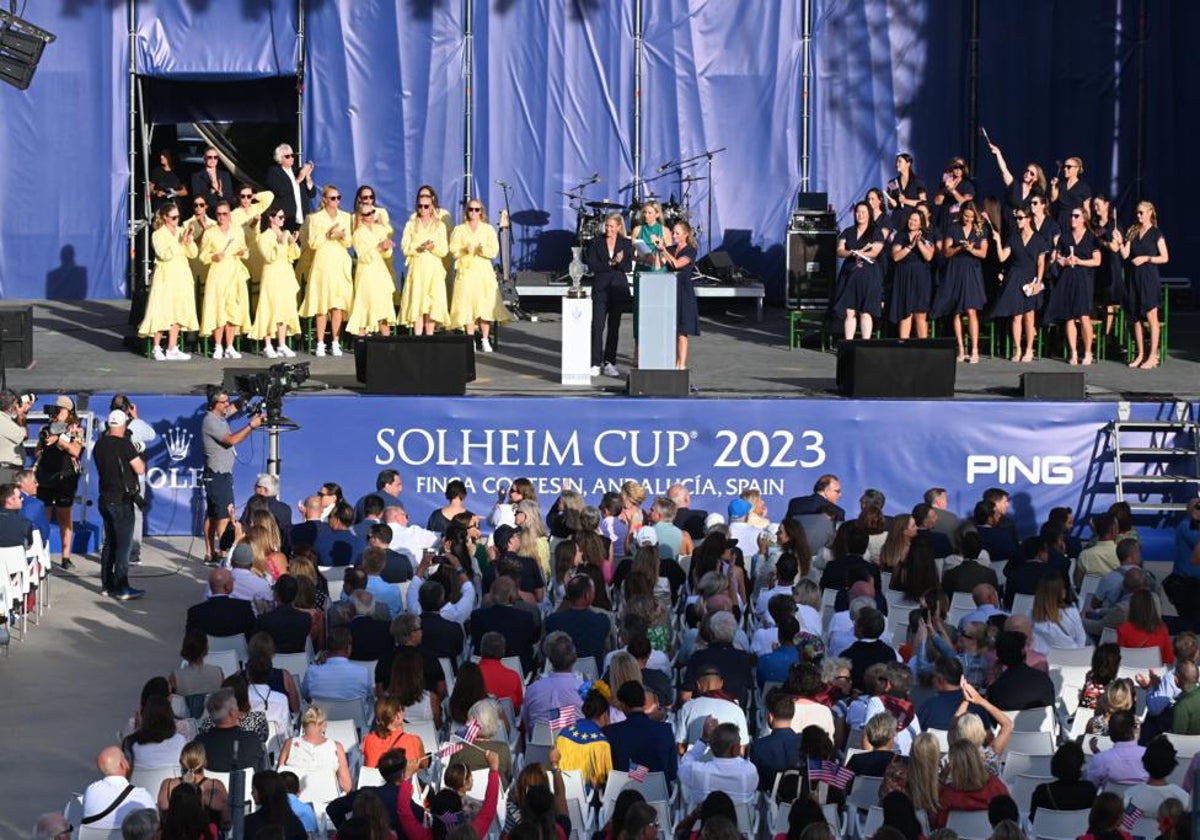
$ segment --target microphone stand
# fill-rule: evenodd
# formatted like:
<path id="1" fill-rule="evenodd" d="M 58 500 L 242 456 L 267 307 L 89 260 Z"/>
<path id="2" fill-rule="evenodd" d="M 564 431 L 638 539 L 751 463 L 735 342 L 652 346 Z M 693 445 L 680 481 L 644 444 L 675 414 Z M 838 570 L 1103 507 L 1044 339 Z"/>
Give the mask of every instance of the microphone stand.
<path id="1" fill-rule="evenodd" d="M 706 233 L 708 241 L 708 253 L 712 252 L 712 203 L 715 184 L 713 178 L 713 159 L 716 154 L 726 151 L 727 146 L 712 150 L 708 150 L 692 157 L 681 160 L 678 165 L 682 167 L 690 163 L 707 159 L 707 177 L 709 184 L 709 189 L 706 202 L 707 208 L 707 228 Z"/>

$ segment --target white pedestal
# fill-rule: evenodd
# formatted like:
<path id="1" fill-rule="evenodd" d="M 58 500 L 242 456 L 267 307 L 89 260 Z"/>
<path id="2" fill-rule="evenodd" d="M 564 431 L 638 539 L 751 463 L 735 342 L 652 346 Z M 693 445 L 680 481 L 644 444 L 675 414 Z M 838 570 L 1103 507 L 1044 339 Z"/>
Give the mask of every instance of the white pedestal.
<path id="1" fill-rule="evenodd" d="M 591 343 L 592 301 L 588 298 L 575 298 L 563 297 L 562 302 L 562 312 L 561 331 L 562 336 L 561 385 L 591 385 Z"/>

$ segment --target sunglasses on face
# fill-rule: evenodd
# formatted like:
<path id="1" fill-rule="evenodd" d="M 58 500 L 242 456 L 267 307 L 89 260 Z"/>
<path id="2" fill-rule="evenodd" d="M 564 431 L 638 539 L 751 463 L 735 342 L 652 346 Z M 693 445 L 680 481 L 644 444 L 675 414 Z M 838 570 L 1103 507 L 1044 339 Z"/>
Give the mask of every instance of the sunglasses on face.
<path id="1" fill-rule="evenodd" d="M 467 210 L 468 213 L 478 213 L 482 212 L 482 207 L 468 207 Z"/>
<path id="2" fill-rule="evenodd" d="M 215 160 L 217 159 L 217 155 L 205 155 L 205 160 Z"/>
<path id="3" fill-rule="evenodd" d="M 428 203 L 417 204 L 418 209 L 431 209 L 432 205 Z"/>
<path id="4" fill-rule="evenodd" d="M 331 196 L 326 196 L 326 199 L 330 201 L 341 201 L 341 195 L 333 195 Z"/>
<path id="5" fill-rule="evenodd" d="M 252 200 L 254 196 L 252 193 L 247 193 L 245 194 L 240 194 L 238 198 L 245 200 Z"/>

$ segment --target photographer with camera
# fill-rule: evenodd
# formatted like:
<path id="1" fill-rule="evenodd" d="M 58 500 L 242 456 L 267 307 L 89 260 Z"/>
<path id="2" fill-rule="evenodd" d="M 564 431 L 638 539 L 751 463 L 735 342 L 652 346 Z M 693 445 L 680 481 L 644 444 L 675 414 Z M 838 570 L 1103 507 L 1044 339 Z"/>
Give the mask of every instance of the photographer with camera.
<path id="1" fill-rule="evenodd" d="M 9 389 L 0 392 L 0 483 L 14 483 L 16 472 L 23 468 L 25 459 L 24 444 L 28 436 L 26 420 L 26 415 L 36 399 L 33 394 L 19 395 Z"/>
<path id="2" fill-rule="evenodd" d="M 123 392 L 114 395 L 110 403 L 109 409 L 123 411 L 128 419 L 128 435 L 138 453 L 144 457 L 147 446 L 157 438 L 157 434 L 150 424 L 139 418 L 137 406 Z M 144 529 L 144 514 L 140 507 L 135 506 L 134 530 L 130 554 L 130 565 L 138 565 L 141 561 L 141 548 Z M 146 491 L 146 478 L 144 474 L 138 477 L 139 491 L 144 499 Z"/>
<path id="3" fill-rule="evenodd" d="M 234 447 L 248 437 L 252 431 L 262 425 L 265 417 L 260 413 L 253 414 L 247 425 L 233 433 L 227 419 L 239 410 L 232 405 L 229 394 L 219 385 L 211 385 L 206 388 L 207 410 L 202 425 L 202 437 L 205 459 L 203 477 L 206 499 L 206 515 L 204 523 L 205 565 L 212 565 L 219 562 L 219 545 L 221 537 L 230 523 L 231 513 L 234 509 L 233 470 L 235 455 Z"/>
<path id="4" fill-rule="evenodd" d="M 84 433 L 75 411 L 74 402 L 67 396 L 59 395 L 53 403 L 43 407 L 48 421 L 39 432 L 35 456 L 34 473 L 37 480 L 37 496 L 44 503 L 49 518 L 58 524 L 62 543 L 61 566 L 65 571 L 75 568 L 71 558 L 73 538 L 73 507 L 80 477 L 80 458 L 83 448 Z"/>
<path id="5" fill-rule="evenodd" d="M 114 410 L 107 416 L 106 431 L 93 446 L 93 458 L 99 478 L 99 506 L 104 528 L 104 542 L 101 554 L 102 595 L 125 601 L 144 597 L 145 591 L 130 587 L 128 577 L 129 558 L 134 533 L 135 507 L 145 505 L 139 491 L 138 477 L 144 474 L 145 464 L 128 433 L 129 418 L 122 410 Z"/>

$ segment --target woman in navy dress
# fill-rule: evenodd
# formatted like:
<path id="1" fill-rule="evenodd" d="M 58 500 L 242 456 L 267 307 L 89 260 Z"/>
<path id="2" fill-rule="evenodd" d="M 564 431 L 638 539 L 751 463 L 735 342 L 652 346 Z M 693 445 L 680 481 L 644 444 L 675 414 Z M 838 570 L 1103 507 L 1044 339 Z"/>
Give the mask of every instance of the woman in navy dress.
<path id="1" fill-rule="evenodd" d="M 1092 204 L 1094 211 L 1091 228 L 1100 246 L 1101 264 L 1096 274 L 1096 289 L 1097 301 L 1105 310 L 1104 334 L 1106 342 L 1111 343 L 1115 322 L 1115 316 L 1124 299 L 1123 262 L 1120 255 L 1120 247 L 1125 241 L 1113 212 L 1114 208 L 1110 197 L 1101 194 L 1093 197 Z"/>
<path id="2" fill-rule="evenodd" d="M 982 262 L 988 254 L 988 242 L 983 233 L 980 215 L 973 201 L 961 206 L 959 222 L 947 227 L 941 249 L 947 261 L 945 275 L 936 292 L 932 312 L 934 319 L 953 314 L 952 323 L 958 349 L 957 362 L 968 361 L 963 336 L 961 314 L 967 314 L 970 343 L 969 363 L 978 364 L 979 311 L 986 303 L 982 271 Z"/>
<path id="3" fill-rule="evenodd" d="M 896 156 L 896 177 L 887 183 L 887 194 L 888 206 L 894 211 L 902 213 L 907 209 L 915 208 L 917 204 L 927 201 L 927 191 L 922 181 L 913 170 L 913 159 L 911 155 L 906 153 L 901 153 Z"/>
<path id="4" fill-rule="evenodd" d="M 1020 181 L 1016 180 L 1008 167 L 1001 149 L 995 144 L 989 142 L 989 148 L 996 160 L 1006 188 L 1005 197 L 1005 228 L 1001 233 L 1007 237 L 1015 230 L 1014 215 L 1018 209 L 1028 210 L 1031 198 L 1035 195 L 1046 196 L 1047 184 L 1044 172 L 1036 162 L 1028 163 L 1022 173 Z"/>
<path id="5" fill-rule="evenodd" d="M 677 352 L 676 365 L 679 370 L 687 369 L 688 337 L 700 334 L 699 326 L 698 305 L 693 282 L 694 268 L 697 252 L 697 246 L 690 224 L 683 220 L 677 220 L 670 232 L 672 244 L 669 246 L 660 240 L 658 247 L 660 263 L 665 270 L 675 271 L 677 279 Z"/>
<path id="6" fill-rule="evenodd" d="M 1100 266 L 1101 259 L 1098 242 L 1088 228 L 1088 212 L 1081 206 L 1071 212 L 1070 229 L 1059 237 L 1054 259 L 1059 269 L 1059 275 L 1046 306 L 1045 317 L 1046 322 L 1066 321 L 1066 333 L 1069 350 L 1069 363 L 1074 366 L 1080 363 L 1078 352 L 1079 331 L 1082 331 L 1084 348 L 1083 365 L 1090 365 L 1093 361 L 1092 348 L 1093 334 L 1091 314 L 1094 306 L 1094 269 Z"/>
<path id="7" fill-rule="evenodd" d="M 1000 281 L 1000 291 L 992 312 L 993 318 L 1010 317 L 1013 346 L 1012 362 L 1032 362 L 1034 358 L 1034 343 L 1036 335 L 1035 319 L 1044 276 L 1047 247 L 1043 239 L 1033 231 L 1030 212 L 1027 208 L 1017 207 L 1013 217 L 1016 227 L 1005 243 L 1000 232 L 993 229 L 992 235 L 998 257 L 1005 265 Z"/>
<path id="8" fill-rule="evenodd" d="M 843 320 L 845 340 L 853 339 L 857 325 L 864 340 L 872 337 L 873 319 L 880 317 L 882 306 L 882 275 L 878 259 L 884 247 L 883 237 L 875 228 L 868 203 L 860 200 L 854 206 L 855 225 L 842 231 L 838 239 L 837 256 L 844 259 L 837 279 L 831 309 L 835 316 Z"/>
<path id="9" fill-rule="evenodd" d="M 880 275 L 886 287 L 891 277 L 892 267 L 890 257 L 890 250 L 886 245 L 890 240 L 892 234 L 899 226 L 887 209 L 887 203 L 883 191 L 876 188 L 872 188 L 867 191 L 864 199 L 868 204 L 871 211 L 872 222 L 876 230 L 883 239 L 885 246 L 881 251 L 878 260 Z"/>
<path id="10" fill-rule="evenodd" d="M 936 250 L 926 231 L 925 216 L 916 208 L 909 211 L 903 228 L 892 236 L 891 256 L 895 269 L 890 316 L 892 322 L 898 324 L 899 338 L 909 339 L 915 321 L 917 338 L 923 339 L 928 337 L 928 315 L 932 294 L 932 283 L 930 265 Z"/>
<path id="11" fill-rule="evenodd" d="M 963 205 L 974 200 L 975 190 L 973 183 L 967 179 L 968 169 L 963 157 L 955 157 L 948 162 L 943 175 L 941 187 L 934 197 L 934 211 L 939 225 L 944 229 L 957 222 Z"/>
<path id="12" fill-rule="evenodd" d="M 1120 252 L 1132 268 L 1125 307 L 1134 324 L 1136 355 L 1128 366 L 1145 370 L 1159 366 L 1159 311 L 1161 288 L 1158 266 L 1167 264 L 1169 260 L 1168 244 L 1158 228 L 1155 206 L 1146 200 L 1137 204 L 1135 224 L 1129 228 Z M 1149 323 L 1149 345 L 1144 345 L 1143 318 Z"/>
<path id="13" fill-rule="evenodd" d="M 1080 178 L 1084 171 L 1082 160 L 1077 157 L 1069 157 L 1062 166 L 1064 180 L 1061 184 L 1058 177 L 1051 178 L 1049 198 L 1056 211 L 1057 219 L 1061 228 L 1065 230 L 1069 228 L 1072 211 L 1082 206 L 1091 215 L 1091 200 L 1092 192 L 1089 184 Z"/>

